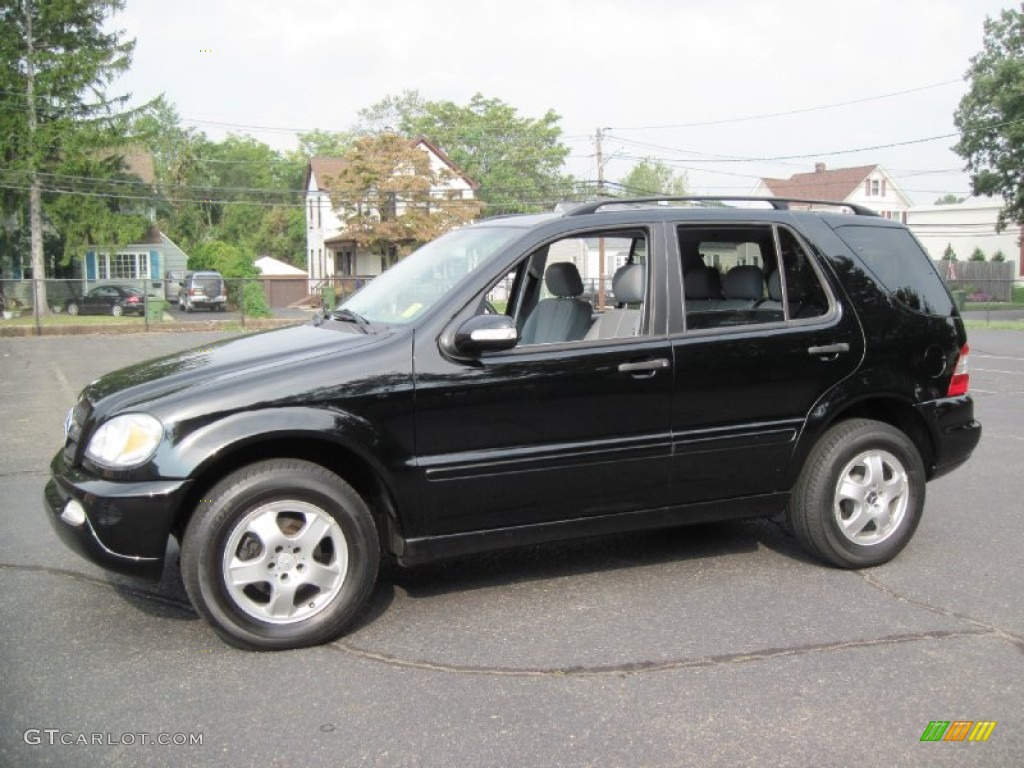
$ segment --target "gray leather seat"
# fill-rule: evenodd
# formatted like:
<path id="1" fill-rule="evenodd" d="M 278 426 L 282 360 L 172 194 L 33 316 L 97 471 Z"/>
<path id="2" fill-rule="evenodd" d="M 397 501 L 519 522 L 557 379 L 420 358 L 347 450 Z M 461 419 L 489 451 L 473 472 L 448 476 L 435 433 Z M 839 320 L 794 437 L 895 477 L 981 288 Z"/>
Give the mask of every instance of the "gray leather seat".
<path id="1" fill-rule="evenodd" d="M 644 300 L 646 283 L 646 267 L 641 264 L 627 264 L 616 271 L 612 281 L 612 290 L 615 301 L 620 307 L 606 310 L 585 335 L 586 340 L 628 337 L 637 335 L 640 329 L 642 314 L 641 306 Z"/>
<path id="2" fill-rule="evenodd" d="M 718 303 L 722 299 L 721 280 L 718 270 L 709 266 L 698 266 L 684 273 L 684 294 L 689 310 L 716 308 Z M 717 302 L 712 304 L 708 302 Z"/>
<path id="3" fill-rule="evenodd" d="M 765 283 L 762 269 L 755 265 L 739 265 L 731 269 L 722 280 L 722 292 L 725 300 L 722 305 L 722 309 L 751 309 L 764 298 Z"/>
<path id="4" fill-rule="evenodd" d="M 520 344 L 544 344 L 578 340 L 583 339 L 591 324 L 593 309 L 591 303 L 578 298 L 583 292 L 583 282 L 575 265 L 569 262 L 556 262 L 547 267 L 544 278 L 547 289 L 555 297 L 540 301 L 525 321 L 521 334 Z"/>

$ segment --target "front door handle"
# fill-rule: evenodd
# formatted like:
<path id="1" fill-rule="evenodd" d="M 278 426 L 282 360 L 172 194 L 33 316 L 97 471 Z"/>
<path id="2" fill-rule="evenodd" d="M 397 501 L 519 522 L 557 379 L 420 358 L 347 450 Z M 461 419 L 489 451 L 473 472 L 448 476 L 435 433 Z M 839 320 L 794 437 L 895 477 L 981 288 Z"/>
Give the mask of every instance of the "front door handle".
<path id="1" fill-rule="evenodd" d="M 809 355 L 816 356 L 834 356 L 844 352 L 848 352 L 850 348 L 848 343 L 843 342 L 826 345 L 809 347 L 807 351 Z"/>
<path id="2" fill-rule="evenodd" d="M 627 363 L 623 363 L 618 366 L 619 373 L 642 373 L 647 372 L 651 374 L 659 370 L 665 369 L 669 367 L 669 360 L 664 358 L 655 359 L 639 362 Z"/>

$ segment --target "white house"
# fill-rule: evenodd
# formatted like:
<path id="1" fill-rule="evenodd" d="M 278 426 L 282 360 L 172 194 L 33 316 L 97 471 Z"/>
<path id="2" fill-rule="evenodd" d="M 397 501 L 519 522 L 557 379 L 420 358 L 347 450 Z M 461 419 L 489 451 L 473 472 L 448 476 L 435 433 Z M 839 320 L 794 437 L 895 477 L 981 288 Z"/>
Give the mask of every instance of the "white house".
<path id="1" fill-rule="evenodd" d="M 941 260 L 948 245 L 952 248 L 959 260 L 968 260 L 976 248 L 980 248 L 989 261 L 998 250 L 1002 252 L 1007 262 L 1016 262 L 1014 273 L 1019 278 L 1024 278 L 1024 244 L 1022 240 L 1022 228 L 1018 225 L 1011 225 L 998 234 L 995 228 L 997 218 L 1005 203 L 1000 196 L 987 197 L 971 197 L 958 204 L 915 206 L 907 212 L 907 224 L 934 260 Z"/>
<path id="2" fill-rule="evenodd" d="M 329 184 L 331 178 L 338 175 L 345 166 L 344 157 L 310 157 L 304 185 L 306 191 L 307 267 L 308 279 L 314 284 L 326 279 L 375 276 L 393 264 L 397 257 L 394 252 L 385 256 L 358 249 L 354 241 L 346 237 L 344 224 L 337 215 L 331 203 Z M 454 173 L 450 181 L 431 192 L 450 199 L 457 196 L 467 199 L 475 197 L 476 185 L 457 168 L 441 149 L 421 137 L 411 142 L 412 146 L 429 154 L 432 169 L 441 170 L 446 168 Z"/>
<path id="3" fill-rule="evenodd" d="M 879 164 L 827 170 L 825 163 L 817 162 L 813 172 L 795 174 L 788 179 L 762 178 L 754 189 L 753 195 L 842 202 L 863 205 L 890 219 L 906 222 L 906 213 L 911 206 L 911 201 L 900 189 L 891 176 Z"/>

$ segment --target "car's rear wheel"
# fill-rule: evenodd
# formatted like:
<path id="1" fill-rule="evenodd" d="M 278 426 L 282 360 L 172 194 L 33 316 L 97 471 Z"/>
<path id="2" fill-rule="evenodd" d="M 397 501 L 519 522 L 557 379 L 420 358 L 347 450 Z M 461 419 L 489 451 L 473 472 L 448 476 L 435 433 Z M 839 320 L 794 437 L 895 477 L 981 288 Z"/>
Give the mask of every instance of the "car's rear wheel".
<path id="1" fill-rule="evenodd" d="M 808 550 L 826 562 L 844 568 L 870 567 L 889 561 L 905 547 L 912 537 L 920 520 L 925 498 L 925 471 L 919 451 L 904 433 L 888 424 L 866 419 L 852 419 L 833 426 L 815 444 L 794 488 L 788 512 L 788 521 L 795 535 Z"/>
<path id="2" fill-rule="evenodd" d="M 111 307 L 111 315 L 115 317 L 121 317 L 123 314 L 123 309 L 121 305 L 116 304 Z"/>
<path id="3" fill-rule="evenodd" d="M 186 591 L 197 610 L 228 643 L 245 649 L 278 650 L 316 645 L 337 637 L 351 622 L 372 591 L 379 567 L 379 546 L 376 528 L 369 507 L 350 485 L 321 466 L 298 460 L 269 460 L 240 469 L 215 486 L 200 503 L 187 528 L 182 544 L 181 565 Z"/>
<path id="4" fill-rule="evenodd" d="M 67 313 L 72 316 L 77 316 L 80 312 L 80 308 L 78 304 L 74 302 L 67 304 Z"/>

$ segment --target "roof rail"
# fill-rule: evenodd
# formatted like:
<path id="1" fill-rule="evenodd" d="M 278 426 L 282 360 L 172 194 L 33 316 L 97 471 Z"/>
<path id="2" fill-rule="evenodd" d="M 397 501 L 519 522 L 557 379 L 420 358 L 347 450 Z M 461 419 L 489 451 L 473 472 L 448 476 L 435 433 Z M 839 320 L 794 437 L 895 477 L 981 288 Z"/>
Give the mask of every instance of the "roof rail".
<path id="1" fill-rule="evenodd" d="M 880 214 L 865 206 L 847 202 L 808 199 L 759 196 L 654 196 L 635 198 L 608 198 L 582 203 L 564 213 L 565 217 L 592 214 L 609 205 L 631 205 L 651 203 L 678 202 L 762 202 L 770 204 L 775 210 L 789 210 L 790 204 L 807 205 L 820 205 L 847 208 L 857 215 L 866 216 L 876 216 Z"/>

